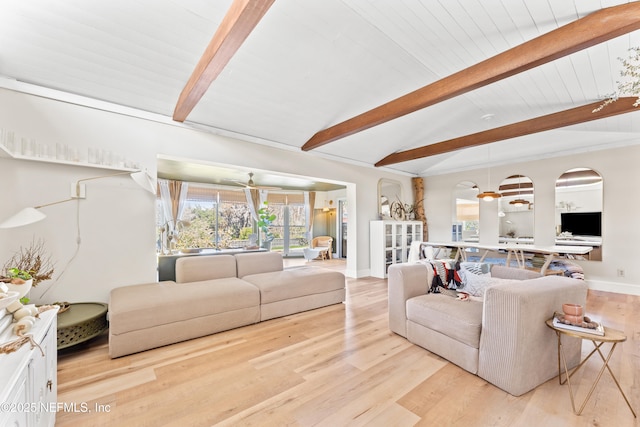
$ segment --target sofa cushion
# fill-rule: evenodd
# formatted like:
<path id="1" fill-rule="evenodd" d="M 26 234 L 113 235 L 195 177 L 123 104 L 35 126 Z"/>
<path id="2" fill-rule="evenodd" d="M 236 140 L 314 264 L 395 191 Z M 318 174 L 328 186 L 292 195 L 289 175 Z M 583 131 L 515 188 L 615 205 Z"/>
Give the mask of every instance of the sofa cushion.
<path id="1" fill-rule="evenodd" d="M 177 283 L 197 282 L 207 280 L 236 277 L 236 260 L 234 256 L 230 255 L 207 255 L 205 256 L 188 256 L 177 258 L 175 266 Z"/>
<path id="2" fill-rule="evenodd" d="M 408 320 L 441 333 L 474 348 L 479 348 L 483 306 L 482 302 L 476 301 L 462 301 L 447 295 L 430 293 L 409 299 L 406 303 Z"/>
<path id="3" fill-rule="evenodd" d="M 254 286 L 236 277 L 184 284 L 178 284 L 174 282 L 166 282 L 126 286 L 113 289 L 110 294 L 109 317 L 114 320 L 110 325 L 113 334 L 117 334 L 191 319 L 260 305 L 260 291 Z"/>
<path id="4" fill-rule="evenodd" d="M 242 278 L 248 275 L 270 272 L 281 271 L 283 270 L 283 262 L 282 255 L 277 252 L 252 252 L 250 253 L 243 253 L 235 255 L 237 267 L 237 277 Z"/>
<path id="5" fill-rule="evenodd" d="M 259 288 L 261 295 L 261 304 L 265 304 L 278 301 L 344 289 L 345 285 L 345 278 L 342 273 L 326 269 L 315 267 L 296 267 L 280 271 L 248 275 L 243 277 L 243 279 Z"/>

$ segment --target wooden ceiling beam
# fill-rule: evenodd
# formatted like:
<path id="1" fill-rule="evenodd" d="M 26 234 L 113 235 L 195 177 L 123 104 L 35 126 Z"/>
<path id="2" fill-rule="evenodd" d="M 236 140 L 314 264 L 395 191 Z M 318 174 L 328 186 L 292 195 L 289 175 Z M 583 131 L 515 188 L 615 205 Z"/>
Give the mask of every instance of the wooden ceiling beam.
<path id="1" fill-rule="evenodd" d="M 621 97 L 615 102 L 597 112 L 593 110 L 601 105 L 602 101 L 595 102 L 590 104 L 527 120 L 461 137 L 391 154 L 374 164 L 379 167 L 436 155 L 513 138 L 573 125 L 635 111 L 640 111 L 640 108 L 632 106 L 636 102 L 636 97 Z"/>
<path id="2" fill-rule="evenodd" d="M 184 122 L 193 109 L 245 40 L 266 13 L 275 0 L 234 0 L 209 44 L 180 95 L 173 114 L 173 121 Z"/>
<path id="3" fill-rule="evenodd" d="M 533 187 L 533 183 L 531 182 L 524 182 L 526 183 L 508 184 L 500 185 L 498 191 L 502 193 L 503 191 L 512 190 L 521 190 L 532 189 Z"/>
<path id="4" fill-rule="evenodd" d="M 602 9 L 472 66 L 345 121 L 318 132 L 302 146 L 302 150 L 309 151 L 341 138 L 348 136 L 487 85 L 603 42 L 635 30 L 640 29 L 640 1 Z"/>

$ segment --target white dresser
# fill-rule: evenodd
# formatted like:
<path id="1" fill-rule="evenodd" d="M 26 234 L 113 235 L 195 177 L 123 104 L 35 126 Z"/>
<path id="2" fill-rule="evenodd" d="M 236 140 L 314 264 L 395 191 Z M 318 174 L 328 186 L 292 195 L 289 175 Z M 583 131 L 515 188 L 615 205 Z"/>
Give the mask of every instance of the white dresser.
<path id="1" fill-rule="evenodd" d="M 31 344 L 27 343 L 14 353 L 0 354 L 0 426 L 12 427 L 16 426 L 54 426 L 55 422 L 57 391 L 57 332 L 56 327 L 57 309 L 43 312 L 30 332 L 41 348 L 44 356 L 38 347 L 31 348 Z M 12 333 L 12 316 L 7 314 L 3 308 L 0 312 L 0 345 L 19 338 Z"/>

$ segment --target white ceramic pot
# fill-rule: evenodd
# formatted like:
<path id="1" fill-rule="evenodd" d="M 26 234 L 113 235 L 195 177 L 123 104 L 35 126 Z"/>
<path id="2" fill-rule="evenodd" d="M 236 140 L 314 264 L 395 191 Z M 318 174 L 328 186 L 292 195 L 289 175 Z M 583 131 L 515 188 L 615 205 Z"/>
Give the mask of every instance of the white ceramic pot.
<path id="1" fill-rule="evenodd" d="M 9 291 L 14 291 L 18 292 L 18 299 L 22 298 L 28 294 L 28 293 L 31 289 L 33 281 L 33 279 L 29 279 L 22 284 L 18 284 L 6 283 L 5 284 L 9 289 Z"/>

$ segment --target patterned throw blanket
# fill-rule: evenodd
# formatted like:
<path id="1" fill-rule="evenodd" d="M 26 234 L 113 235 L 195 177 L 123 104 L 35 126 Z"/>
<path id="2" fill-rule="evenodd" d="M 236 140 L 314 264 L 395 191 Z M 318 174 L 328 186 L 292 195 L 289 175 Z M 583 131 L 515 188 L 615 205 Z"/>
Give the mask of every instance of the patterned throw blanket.
<path id="1" fill-rule="evenodd" d="M 463 284 L 458 272 L 460 268 L 459 263 L 452 260 L 421 260 L 425 265 L 433 269 L 433 279 L 429 291 L 431 293 L 440 293 L 442 289 L 456 290 L 462 287 Z"/>

